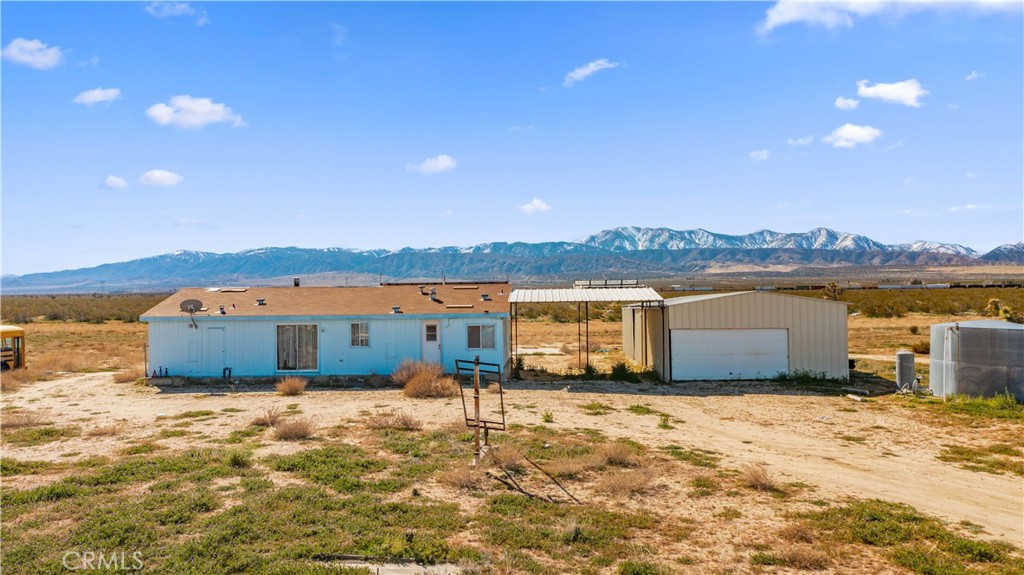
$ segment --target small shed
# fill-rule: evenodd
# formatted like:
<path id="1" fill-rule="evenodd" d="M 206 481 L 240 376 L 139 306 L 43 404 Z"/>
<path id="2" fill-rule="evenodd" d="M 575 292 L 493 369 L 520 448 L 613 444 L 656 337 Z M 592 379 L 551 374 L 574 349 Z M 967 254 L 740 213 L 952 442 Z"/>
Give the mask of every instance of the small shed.
<path id="1" fill-rule="evenodd" d="M 405 359 L 441 364 L 448 371 L 454 371 L 456 359 L 479 360 L 508 368 L 510 355 L 509 283 L 453 284 L 428 285 L 386 285 L 370 287 L 297 287 L 191 288 L 181 290 L 141 315 L 140 320 L 148 323 L 149 341 L 147 373 L 158 372 L 174 376 L 221 377 L 229 371 L 234 376 L 265 377 L 287 375 L 348 375 L 389 374 Z"/>
<path id="2" fill-rule="evenodd" d="M 627 357 L 656 370 L 664 380 L 678 381 L 697 380 L 747 380 L 772 378 L 780 373 L 811 372 L 838 379 L 848 378 L 847 304 L 843 302 L 757 291 L 686 296 L 664 300 L 663 306 L 646 308 L 634 305 L 623 307 L 623 345 Z"/>
<path id="3" fill-rule="evenodd" d="M 934 395 L 942 397 L 954 394 L 963 394 L 973 396 L 991 396 L 1009 391 L 1020 401 L 1024 401 L 1024 325 L 996 320 L 977 320 L 933 325 L 930 332 L 930 388 Z"/>

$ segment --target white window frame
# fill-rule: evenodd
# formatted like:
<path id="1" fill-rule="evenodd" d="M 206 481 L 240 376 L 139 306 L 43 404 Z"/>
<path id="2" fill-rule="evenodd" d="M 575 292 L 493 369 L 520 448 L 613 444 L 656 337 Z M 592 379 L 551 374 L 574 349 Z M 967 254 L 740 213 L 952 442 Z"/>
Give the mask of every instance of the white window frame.
<path id="1" fill-rule="evenodd" d="M 497 332 L 495 324 L 468 324 L 466 333 L 467 337 L 466 343 L 469 350 L 493 350 L 497 349 Z M 470 333 L 470 329 L 476 328 L 479 330 L 478 339 L 479 346 L 475 347 L 471 346 Z M 491 345 L 488 347 L 484 345 L 484 329 L 489 328 L 491 332 Z"/>
<path id="2" fill-rule="evenodd" d="M 370 348 L 370 321 L 355 321 L 350 323 L 350 332 L 349 347 L 354 348 Z M 360 326 L 365 326 L 365 334 L 362 333 L 363 331 Z M 361 343 L 364 336 L 365 335 L 365 344 Z M 358 333 L 354 330 L 359 329 Z"/>

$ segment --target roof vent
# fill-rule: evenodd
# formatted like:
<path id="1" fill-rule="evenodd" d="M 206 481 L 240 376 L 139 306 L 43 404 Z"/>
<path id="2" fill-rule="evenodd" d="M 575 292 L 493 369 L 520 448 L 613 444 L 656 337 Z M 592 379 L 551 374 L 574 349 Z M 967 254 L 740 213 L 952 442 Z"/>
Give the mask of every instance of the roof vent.
<path id="1" fill-rule="evenodd" d="M 401 314 L 402 312 L 399 305 L 398 307 L 396 304 L 396 306 L 392 306 L 392 313 L 395 314 Z"/>
<path id="2" fill-rule="evenodd" d="M 300 287 L 300 277 L 293 277 L 293 283 L 294 287 Z"/>
<path id="3" fill-rule="evenodd" d="M 226 314 L 225 306 L 224 305 L 220 305 L 219 308 L 219 313 L 222 314 Z"/>
<path id="4" fill-rule="evenodd" d="M 424 285 L 419 285 L 418 288 L 421 296 L 422 295 L 427 295 L 426 288 L 426 286 Z"/>
<path id="5" fill-rule="evenodd" d="M 491 301 L 489 294 L 484 293 L 482 294 L 481 295 L 481 301 L 486 301 L 484 302 Z"/>
<path id="6" fill-rule="evenodd" d="M 433 301 L 437 301 L 436 292 L 436 288 L 430 288 L 429 295 L 431 300 Z"/>
<path id="7" fill-rule="evenodd" d="M 259 306 L 265 306 L 266 304 L 266 302 L 264 298 L 260 298 L 256 299 L 256 305 Z"/>

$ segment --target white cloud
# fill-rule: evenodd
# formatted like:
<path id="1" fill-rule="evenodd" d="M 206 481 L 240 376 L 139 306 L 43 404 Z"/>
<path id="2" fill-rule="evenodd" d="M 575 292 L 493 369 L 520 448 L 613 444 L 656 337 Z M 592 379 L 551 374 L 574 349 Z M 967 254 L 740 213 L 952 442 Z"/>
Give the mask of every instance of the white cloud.
<path id="1" fill-rule="evenodd" d="M 100 59 L 98 55 L 94 55 L 86 60 L 79 61 L 78 64 L 79 66 L 88 67 L 95 67 L 99 65 Z"/>
<path id="2" fill-rule="evenodd" d="M 918 99 L 929 94 L 927 90 L 923 89 L 917 79 L 912 79 L 893 83 L 880 83 L 870 86 L 867 80 L 857 81 L 858 95 L 864 98 L 874 98 L 889 102 L 897 103 L 912 107 L 922 106 Z"/>
<path id="3" fill-rule="evenodd" d="M 593 74 L 605 69 L 609 69 L 619 67 L 620 63 L 610 61 L 607 59 L 603 58 L 591 62 L 583 66 L 578 67 L 567 74 L 563 82 L 563 87 L 569 88 Z"/>
<path id="4" fill-rule="evenodd" d="M 961 206 L 955 206 L 948 208 L 948 211 L 953 213 L 962 212 L 983 211 L 991 208 L 993 206 L 987 205 L 970 204 L 966 204 Z"/>
<path id="5" fill-rule="evenodd" d="M 770 156 L 770 151 L 766 149 L 758 150 L 749 152 L 749 156 L 752 160 L 761 162 L 762 161 L 766 161 Z"/>
<path id="6" fill-rule="evenodd" d="M 851 110 L 856 109 L 859 105 L 859 100 L 851 98 L 837 97 L 834 102 L 834 107 L 841 110 Z"/>
<path id="7" fill-rule="evenodd" d="M 791 138 L 787 139 L 787 144 L 791 146 L 797 147 L 804 146 L 808 145 L 812 143 L 814 138 L 813 135 L 809 135 L 805 137 L 795 138 Z"/>
<path id="8" fill-rule="evenodd" d="M 823 142 L 831 144 L 835 147 L 840 148 L 853 148 L 861 144 L 867 144 L 884 135 L 882 131 L 871 126 L 862 126 L 847 123 L 834 130 L 831 134 L 822 138 Z"/>
<path id="9" fill-rule="evenodd" d="M 972 70 L 964 79 L 967 81 L 972 81 L 985 78 L 987 76 L 983 73 L 975 70 Z"/>
<path id="10" fill-rule="evenodd" d="M 158 124 L 163 125 L 173 125 L 185 129 L 199 129 L 211 123 L 229 122 L 234 127 L 243 127 L 247 125 L 241 116 L 234 113 L 231 108 L 224 104 L 214 102 L 208 98 L 197 98 L 187 95 L 179 95 L 171 98 L 168 104 L 161 103 L 155 104 L 146 110 L 146 115 Z"/>
<path id="11" fill-rule="evenodd" d="M 141 176 L 139 180 L 143 185 L 152 186 L 158 186 L 165 187 L 174 186 L 182 182 L 184 179 L 181 175 L 167 170 L 159 169 L 154 169 L 148 171 Z"/>
<path id="12" fill-rule="evenodd" d="M 519 212 L 529 215 L 540 212 L 548 211 L 551 209 L 549 204 L 542 200 L 535 197 L 528 203 L 522 205 L 517 208 Z"/>
<path id="13" fill-rule="evenodd" d="M 768 34 L 778 27 L 790 24 L 799 23 L 830 29 L 846 27 L 853 27 L 857 20 L 871 16 L 902 16 L 910 13 L 928 10 L 963 11 L 986 13 L 1001 11 L 1016 11 L 1020 9 L 1020 3 L 995 0 L 985 0 L 970 2 L 951 2 L 946 0 L 886 1 L 873 1 L 853 0 L 834 2 L 815 2 L 803 0 L 782 0 L 777 2 L 768 9 L 763 20 L 757 25 L 757 31 L 762 34 Z"/>
<path id="14" fill-rule="evenodd" d="M 456 168 L 457 163 L 454 158 L 446 154 L 441 154 L 435 157 L 429 158 L 417 165 L 409 165 L 408 169 L 426 174 L 439 173 Z"/>
<path id="15" fill-rule="evenodd" d="M 147 5 L 145 9 L 149 14 L 159 19 L 163 19 L 176 17 L 193 16 L 198 15 L 196 22 L 196 26 L 204 26 L 209 22 L 208 13 L 204 10 L 198 11 L 189 4 L 184 2 L 156 1 Z"/>
<path id="16" fill-rule="evenodd" d="M 61 48 L 56 46 L 51 47 L 39 40 L 35 39 L 15 38 L 2 51 L 2 57 L 9 61 L 41 70 L 54 68 L 63 62 L 63 54 Z"/>
<path id="17" fill-rule="evenodd" d="M 114 88 L 111 89 L 97 88 L 96 89 L 88 90 L 82 92 L 75 97 L 72 102 L 91 106 L 97 103 L 106 102 L 111 102 L 120 98 L 121 93 L 120 89 Z"/>
<path id="18" fill-rule="evenodd" d="M 968 179 L 974 179 L 976 178 L 976 174 L 972 172 L 967 172 L 964 176 Z"/>
<path id="19" fill-rule="evenodd" d="M 112 189 L 123 189 L 129 186 L 128 182 L 124 179 L 120 177 L 112 175 L 108 175 L 104 182 L 105 187 Z"/>

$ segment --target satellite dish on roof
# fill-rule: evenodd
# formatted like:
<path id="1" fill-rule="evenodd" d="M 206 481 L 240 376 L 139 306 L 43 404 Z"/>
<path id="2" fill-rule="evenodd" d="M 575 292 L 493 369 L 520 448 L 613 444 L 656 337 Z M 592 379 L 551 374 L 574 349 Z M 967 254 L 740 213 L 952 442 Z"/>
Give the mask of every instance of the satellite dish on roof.
<path id="1" fill-rule="evenodd" d="M 181 302 L 180 307 L 181 311 L 189 313 L 195 313 L 201 310 L 203 305 L 201 301 L 196 299 L 188 299 Z"/>

